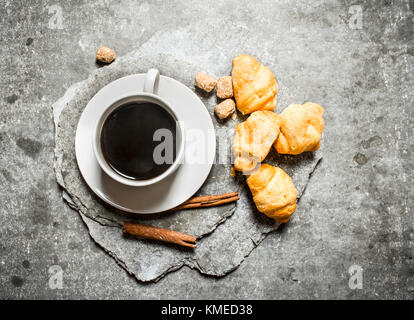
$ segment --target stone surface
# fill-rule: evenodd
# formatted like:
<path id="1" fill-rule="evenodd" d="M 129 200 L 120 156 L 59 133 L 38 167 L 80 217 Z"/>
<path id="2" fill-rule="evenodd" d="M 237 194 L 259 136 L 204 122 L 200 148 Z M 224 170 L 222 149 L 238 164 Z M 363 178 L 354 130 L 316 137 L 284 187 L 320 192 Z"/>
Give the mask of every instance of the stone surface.
<path id="1" fill-rule="evenodd" d="M 126 214 L 103 203 L 88 187 L 82 178 L 78 168 L 75 156 L 75 133 L 80 116 L 86 105 L 99 89 L 114 80 L 132 73 L 145 73 L 149 68 L 157 67 L 164 76 L 173 77 L 195 90 L 193 80 L 198 68 L 168 55 L 161 54 L 144 57 L 134 52 L 125 58 L 121 58 L 110 67 L 97 71 L 85 81 L 73 85 L 61 99 L 53 105 L 56 130 L 56 159 L 55 170 L 58 182 L 62 186 L 65 198 L 71 206 L 82 214 L 82 218 L 88 227 L 92 239 L 117 261 L 130 274 L 142 281 L 157 280 L 169 272 L 186 265 L 197 269 L 207 275 L 222 276 L 236 268 L 244 259 L 263 239 L 265 235 L 279 226 L 257 212 L 249 194 L 245 189 L 245 177 L 239 176 L 234 178 L 230 175 L 231 161 L 230 153 L 235 124 L 235 120 L 224 125 L 216 121 L 213 122 L 218 133 L 217 161 L 205 183 L 196 195 L 205 195 L 241 191 L 241 197 L 236 206 L 234 203 L 217 207 L 189 210 L 146 217 Z M 198 247 L 194 250 L 186 250 L 173 246 L 126 237 L 121 232 L 122 222 L 132 220 L 142 223 L 186 233 L 197 236 Z M 304 190 L 312 173 L 321 159 L 322 151 L 315 153 L 307 153 L 298 157 L 288 156 L 278 156 L 274 151 L 268 159 L 269 162 L 280 166 L 291 174 L 300 193 Z M 214 99 L 210 96 L 204 96 L 204 101 L 209 113 L 214 113 Z M 235 218 L 219 228 L 218 226 L 235 213 Z"/>
<path id="2" fill-rule="evenodd" d="M 414 168 L 413 160 L 413 52 L 412 3 L 408 1 L 255 1 L 188 1 L 148 2 L 127 0 L 119 1 L 62 1 L 27 3 L 3 0 L 0 6 L 1 97 L 0 122 L 0 297 L 5 298 L 289 298 L 414 298 L 413 261 L 414 232 L 413 227 Z M 81 218 L 63 202 L 53 171 L 54 153 L 54 131 L 51 106 L 73 84 L 85 79 L 99 67 L 95 62 L 95 50 L 102 45 L 114 48 L 119 58 L 138 48 L 144 56 L 165 52 L 215 74 L 218 70 L 230 70 L 231 60 L 238 53 L 251 53 L 274 70 L 280 88 L 277 112 L 293 102 L 313 101 L 325 106 L 324 156 L 300 200 L 300 206 L 289 224 L 268 235 L 235 271 L 222 278 L 207 277 L 186 267 L 171 273 L 157 283 L 140 284 L 92 241 Z M 349 267 L 359 265 L 363 270 L 363 290 L 349 289 Z M 63 270 L 63 289 L 53 289 L 47 284 L 54 265 Z M 363 19 L 360 28 L 355 28 L 355 6 L 361 5 Z"/>

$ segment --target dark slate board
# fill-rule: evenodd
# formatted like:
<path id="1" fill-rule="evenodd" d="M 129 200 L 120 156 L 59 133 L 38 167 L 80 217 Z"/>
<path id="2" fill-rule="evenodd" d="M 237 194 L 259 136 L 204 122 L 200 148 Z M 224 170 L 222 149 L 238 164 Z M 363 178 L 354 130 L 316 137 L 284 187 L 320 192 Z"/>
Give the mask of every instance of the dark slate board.
<path id="1" fill-rule="evenodd" d="M 86 80 L 72 86 L 61 99 L 53 105 L 56 127 L 55 170 L 58 183 L 63 187 L 63 196 L 71 207 L 78 211 L 88 227 L 91 237 L 129 273 L 142 281 L 153 281 L 159 279 L 169 272 L 186 265 L 208 275 L 222 276 L 235 269 L 244 259 L 264 238 L 268 233 L 278 228 L 278 224 L 256 211 L 243 176 L 237 175 L 234 179 L 230 174 L 231 145 L 235 124 L 243 120 L 240 115 L 236 121 L 230 119 L 221 123 L 214 118 L 213 110 L 217 101 L 214 94 L 206 95 L 193 87 L 194 74 L 202 69 L 168 55 L 142 56 L 131 54 L 106 67 L 99 69 Z M 227 151 L 227 164 L 215 164 L 206 182 L 196 195 L 218 194 L 238 190 L 241 194 L 241 198 L 237 203 L 216 207 L 147 216 L 141 216 L 124 213 L 107 205 L 91 192 L 81 176 L 76 163 L 74 142 L 77 123 L 84 108 L 93 95 L 108 83 L 126 75 L 137 73 L 144 73 L 151 67 L 159 68 L 161 74 L 177 79 L 198 93 L 212 117 L 216 128 L 218 149 Z M 120 226 L 126 219 L 192 234 L 198 237 L 198 247 L 194 250 L 189 250 L 166 244 L 127 237 L 123 235 Z M 265 162 L 280 166 L 290 174 L 300 194 L 304 191 L 311 175 L 320 161 L 322 151 L 307 153 L 295 157 L 278 155 L 273 150 Z M 228 74 L 230 70 L 223 70 L 220 75 Z"/>

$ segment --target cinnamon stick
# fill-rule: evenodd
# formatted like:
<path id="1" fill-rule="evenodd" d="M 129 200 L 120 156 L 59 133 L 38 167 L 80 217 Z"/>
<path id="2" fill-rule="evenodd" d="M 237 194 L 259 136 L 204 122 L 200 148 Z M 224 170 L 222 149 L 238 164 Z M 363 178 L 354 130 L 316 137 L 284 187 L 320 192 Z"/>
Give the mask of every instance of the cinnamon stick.
<path id="1" fill-rule="evenodd" d="M 131 235 L 138 236 L 143 238 L 157 240 L 177 244 L 186 247 L 196 248 L 196 237 L 191 235 L 184 234 L 176 231 L 145 225 L 128 222 L 123 223 L 123 232 Z"/>
<path id="2" fill-rule="evenodd" d="M 224 204 L 236 201 L 241 198 L 238 196 L 238 192 L 234 192 L 225 194 L 217 195 L 213 195 L 196 197 L 192 198 L 180 205 L 174 208 L 174 210 L 178 210 L 194 208 L 203 207 L 215 206 Z"/>
<path id="3" fill-rule="evenodd" d="M 171 230 L 159 228 L 156 227 L 128 222 L 123 223 L 123 232 L 132 235 L 144 238 L 162 241 L 177 244 L 186 247 L 196 248 L 196 237 Z M 203 207 L 216 206 L 236 201 L 240 198 L 238 192 L 229 193 L 218 195 L 212 195 L 196 197 L 190 199 L 171 210 L 178 210 Z"/>

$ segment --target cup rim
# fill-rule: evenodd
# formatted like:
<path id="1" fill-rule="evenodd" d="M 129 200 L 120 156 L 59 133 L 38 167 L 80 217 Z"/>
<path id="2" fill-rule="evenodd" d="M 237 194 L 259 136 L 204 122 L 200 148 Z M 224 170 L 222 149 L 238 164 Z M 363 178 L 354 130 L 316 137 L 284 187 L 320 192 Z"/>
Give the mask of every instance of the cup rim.
<path id="1" fill-rule="evenodd" d="M 110 177 L 121 184 L 134 187 L 149 186 L 163 180 L 177 170 L 182 161 L 184 154 L 185 137 L 184 132 L 184 127 L 177 114 L 170 105 L 164 99 L 153 93 L 141 92 L 142 93 L 130 94 L 126 94 L 115 99 L 104 108 L 103 108 L 96 121 L 93 127 L 92 144 L 96 160 L 103 171 Z M 103 126 L 108 116 L 119 107 L 125 104 L 130 98 L 132 102 L 139 99 L 143 99 L 139 101 L 155 102 L 150 100 L 156 100 L 156 104 L 165 109 L 175 119 L 179 134 L 179 139 L 180 141 L 176 157 L 172 165 L 165 171 L 161 174 L 153 178 L 142 180 L 134 180 L 126 178 L 115 172 L 108 164 L 104 157 L 101 147 L 100 138 Z"/>

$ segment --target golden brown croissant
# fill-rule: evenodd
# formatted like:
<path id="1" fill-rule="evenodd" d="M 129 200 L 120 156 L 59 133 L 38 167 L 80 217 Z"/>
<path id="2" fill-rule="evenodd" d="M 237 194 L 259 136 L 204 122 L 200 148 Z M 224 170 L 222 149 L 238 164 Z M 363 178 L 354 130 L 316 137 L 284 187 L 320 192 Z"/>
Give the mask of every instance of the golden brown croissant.
<path id="1" fill-rule="evenodd" d="M 266 164 L 261 164 L 260 169 L 248 176 L 247 183 L 252 193 L 254 201 L 258 210 L 269 217 L 274 219 L 279 222 L 284 223 L 289 221 L 290 217 L 296 209 L 296 201 L 298 193 L 289 175 L 279 168 Z"/>
<path id="2" fill-rule="evenodd" d="M 324 111 L 323 107 L 314 103 L 306 103 L 302 105 L 294 104 L 287 107 L 280 115 L 282 121 L 280 129 L 280 134 L 274 145 L 277 152 L 281 154 L 289 154 L 296 155 L 306 151 L 316 151 L 320 146 L 320 141 L 324 125 L 323 115 Z"/>
<path id="3" fill-rule="evenodd" d="M 270 69 L 259 62 L 251 55 L 237 55 L 232 62 L 232 76 L 234 96 L 236 100 L 236 104 L 239 111 L 243 114 L 249 114 L 258 110 L 263 110 L 274 111 L 276 104 L 276 99 L 275 97 L 278 91 L 278 87 L 274 75 Z"/>
<path id="4" fill-rule="evenodd" d="M 255 168 L 258 163 L 264 160 L 271 149 L 272 145 L 279 135 L 280 117 L 272 111 L 257 111 L 252 113 L 246 121 L 237 125 L 235 129 L 235 133 L 233 143 L 233 150 L 235 157 L 235 161 L 234 166 L 236 170 L 247 172 Z"/>

